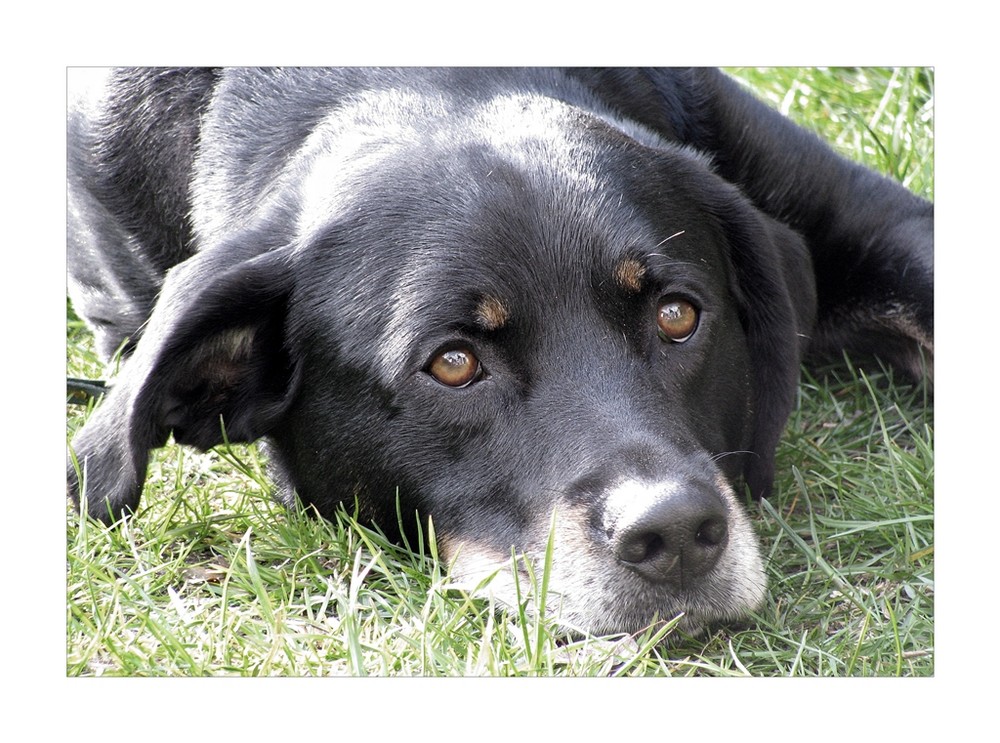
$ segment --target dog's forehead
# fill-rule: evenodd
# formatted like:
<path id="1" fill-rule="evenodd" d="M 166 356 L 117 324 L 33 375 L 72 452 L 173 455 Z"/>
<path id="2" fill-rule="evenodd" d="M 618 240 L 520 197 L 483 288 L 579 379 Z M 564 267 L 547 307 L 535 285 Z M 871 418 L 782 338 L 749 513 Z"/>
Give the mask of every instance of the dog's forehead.
<path id="1" fill-rule="evenodd" d="M 394 187 L 388 192 L 404 199 L 421 197 L 406 182 L 416 183 L 438 204 L 465 205 L 464 192 L 474 197 L 480 184 L 485 187 L 515 173 L 546 178 L 550 187 L 593 196 L 602 194 L 607 187 L 602 164 L 615 160 L 608 151 L 621 155 L 623 145 L 652 148 L 665 145 L 653 133 L 636 124 L 599 111 L 586 111 L 554 98 L 525 91 L 506 92 L 463 100 L 440 92 L 420 92 L 391 89 L 361 92 L 337 106 L 316 126 L 271 192 L 278 192 L 291 183 L 298 203 L 297 231 L 302 242 L 338 215 L 347 213 L 372 196 L 372 186 L 385 177 Z M 441 186 L 442 194 L 431 193 Z"/>
<path id="2" fill-rule="evenodd" d="M 634 294 L 643 291 L 658 268 L 704 263 L 704 221 L 683 186 L 670 187 L 669 158 L 677 158 L 682 172 L 693 159 L 672 151 L 660 152 L 618 130 L 613 123 L 557 101 L 519 94 L 497 97 L 470 107 L 457 128 L 438 119 L 433 112 L 448 105 L 420 99 L 419 108 L 429 119 L 418 123 L 400 113 L 413 111 L 414 101 L 381 102 L 383 114 L 397 119 L 351 146 L 364 156 L 354 161 L 341 153 L 315 165 L 304 190 L 330 190 L 334 196 L 314 196 L 300 227 L 315 237 L 323 233 L 323 220 L 346 212 L 353 249 L 365 243 L 373 253 L 359 266 L 352 294 L 365 293 L 364 312 L 379 312 L 364 322 L 384 328 L 376 345 L 377 366 L 386 383 L 403 372 L 427 330 L 464 324 L 489 332 L 530 315 L 540 318 L 548 308 L 571 307 L 581 314 L 592 309 L 593 287 Z M 668 178 L 654 207 L 647 193 L 636 193 L 636 169 L 648 169 L 647 182 Z"/>

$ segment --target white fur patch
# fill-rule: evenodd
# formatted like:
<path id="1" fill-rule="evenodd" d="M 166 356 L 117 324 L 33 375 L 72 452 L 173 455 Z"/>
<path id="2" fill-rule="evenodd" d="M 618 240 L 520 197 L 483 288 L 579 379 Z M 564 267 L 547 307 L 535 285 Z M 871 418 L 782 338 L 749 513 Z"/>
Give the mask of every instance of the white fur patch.
<path id="1" fill-rule="evenodd" d="M 306 173 L 294 162 L 285 170 L 300 178 L 298 189 L 300 208 L 297 224 L 299 238 L 307 238 L 325 225 L 335 216 L 344 212 L 358 196 L 359 189 L 350 187 L 352 183 L 358 183 L 365 174 L 398 150 L 418 143 L 423 134 L 420 124 L 427 118 L 443 114 L 441 104 L 431 99 L 401 91 L 369 91 L 361 94 L 350 104 L 337 109 L 335 114 L 320 124 L 310 135 L 295 160 L 309 165 Z"/>
<path id="2" fill-rule="evenodd" d="M 607 544 L 598 543 L 585 509 L 560 506 L 555 517 L 552 567 L 545 610 L 564 626 L 597 634 L 611 632 L 637 632 L 655 621 L 667 621 L 683 614 L 680 626 L 685 632 L 695 633 L 711 622 L 736 620 L 759 606 L 765 596 L 766 581 L 757 540 L 750 522 L 728 484 L 720 475 L 715 482 L 726 508 L 729 531 L 728 544 L 714 568 L 700 580 L 697 587 L 680 595 L 672 594 L 667 587 L 651 585 L 617 562 Z M 518 593 L 534 607 L 536 601 L 526 594 L 531 584 L 523 561 L 529 561 L 539 584 L 550 524 L 538 522 L 532 546 L 514 569 L 510 554 L 503 554 L 460 539 L 440 541 L 442 555 L 451 562 L 452 585 L 472 591 L 485 582 L 479 592 L 501 604 L 516 606 Z M 626 481 L 609 492 L 607 506 L 611 512 L 606 518 L 611 521 L 648 508 L 651 499 L 667 497 L 680 486 L 668 481 L 649 483 Z"/>

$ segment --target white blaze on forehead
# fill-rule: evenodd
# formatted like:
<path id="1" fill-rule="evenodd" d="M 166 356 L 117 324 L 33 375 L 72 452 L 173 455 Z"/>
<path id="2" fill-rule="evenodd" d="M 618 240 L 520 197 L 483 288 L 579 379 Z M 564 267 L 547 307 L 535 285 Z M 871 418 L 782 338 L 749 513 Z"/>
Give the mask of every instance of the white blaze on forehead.
<path id="1" fill-rule="evenodd" d="M 399 147 L 398 143 L 387 141 L 376 132 L 350 130 L 343 136 L 339 137 L 332 145 L 323 139 L 314 145 L 314 149 L 326 151 L 314 154 L 315 160 L 299 184 L 300 206 L 296 227 L 298 236 L 307 237 L 323 227 L 336 215 L 343 213 L 357 195 L 356 191 L 341 184 L 374 167 Z M 318 137 L 322 132 L 312 135 Z"/>
<path id="2" fill-rule="evenodd" d="M 352 186 L 359 184 L 362 176 L 397 151 L 418 141 L 423 134 L 417 124 L 429 116 L 441 114 L 441 106 L 431 99 L 397 90 L 361 93 L 350 105 L 340 108 L 312 132 L 292 164 L 284 171 L 300 178 L 298 191 L 300 207 L 297 225 L 299 236 L 308 236 L 328 223 L 331 218 L 343 212 L 359 194 L 360 189 Z"/>
<path id="3" fill-rule="evenodd" d="M 586 162 L 579 143 L 571 143 L 565 136 L 566 127 L 559 124 L 570 116 L 572 109 L 565 104 L 541 97 L 523 95 L 499 96 L 472 109 L 467 119 L 449 110 L 445 99 L 395 90 L 362 93 L 349 105 L 340 108 L 313 131 L 294 160 L 284 172 L 300 181 L 299 236 L 307 235 L 322 226 L 351 203 L 360 189 L 349 187 L 353 183 L 360 184 L 362 176 L 400 149 L 424 142 L 447 147 L 462 144 L 470 139 L 493 150 L 488 154 L 522 167 L 539 167 L 538 145 L 544 143 L 550 155 L 562 155 L 558 160 L 564 164 Z M 597 180 L 584 169 L 573 167 L 573 178 L 593 190 L 599 187 Z"/>
<path id="4" fill-rule="evenodd" d="M 561 175 L 569 177 L 576 185 L 591 191 L 599 191 L 601 185 L 589 167 L 591 150 L 582 137 L 569 135 L 579 127 L 568 126 L 570 119 L 581 115 L 576 109 L 564 103 L 543 97 L 524 95 L 511 95 L 494 98 L 477 110 L 474 122 L 485 143 L 491 146 L 495 154 L 505 161 L 525 169 L 536 170 L 550 162 L 558 162 Z"/>

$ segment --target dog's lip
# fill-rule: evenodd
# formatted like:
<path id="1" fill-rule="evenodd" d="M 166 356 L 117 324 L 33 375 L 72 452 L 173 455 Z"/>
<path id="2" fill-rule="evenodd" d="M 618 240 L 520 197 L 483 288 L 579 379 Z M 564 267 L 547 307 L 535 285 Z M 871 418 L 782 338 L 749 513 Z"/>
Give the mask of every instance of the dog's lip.
<path id="1" fill-rule="evenodd" d="M 688 601 L 683 595 L 651 596 L 638 589 L 630 594 L 643 598 L 634 602 L 623 601 L 620 597 L 607 597 L 615 605 L 598 612 L 572 607 L 572 596 L 561 591 L 558 584 L 550 584 L 545 597 L 545 607 L 558 626 L 572 633 L 597 636 L 640 633 L 657 625 L 676 620 L 678 629 L 687 634 L 698 634 L 708 626 L 744 617 L 745 612 L 703 612 L 699 607 L 700 602 Z M 449 573 L 449 579 L 441 585 L 441 589 L 460 591 L 484 599 L 501 608 L 516 610 L 523 606 L 530 614 L 536 610 L 536 599 L 531 576 L 525 568 L 518 566 L 516 573 L 519 583 L 515 588 L 512 562 L 509 557 L 507 562 L 494 563 L 478 572 Z M 623 587 L 628 581 L 640 582 L 638 578 L 628 571 L 622 571 Z"/>
<path id="2" fill-rule="evenodd" d="M 712 593 L 688 589 L 680 590 L 652 584 L 625 567 L 607 561 L 602 565 L 611 572 L 594 578 L 589 595 L 597 599 L 592 601 L 580 600 L 580 585 L 569 590 L 559 577 L 560 570 L 553 568 L 545 598 L 545 607 L 559 625 L 569 630 L 597 635 L 642 632 L 657 623 L 678 620 L 678 628 L 688 634 L 697 634 L 707 627 L 744 618 L 764 601 L 763 586 L 757 596 L 736 596 L 729 605 L 712 604 Z M 519 603 L 533 611 L 535 597 L 534 588 L 541 583 L 545 549 L 519 553 L 512 551 L 507 554 L 471 540 L 443 539 L 439 536 L 440 552 L 449 565 L 447 577 L 440 587 L 445 590 L 457 590 L 489 600 L 499 606 L 517 609 Z M 615 587 L 613 591 L 603 590 L 602 585 Z M 532 564 L 531 571 L 526 567 L 525 560 Z"/>

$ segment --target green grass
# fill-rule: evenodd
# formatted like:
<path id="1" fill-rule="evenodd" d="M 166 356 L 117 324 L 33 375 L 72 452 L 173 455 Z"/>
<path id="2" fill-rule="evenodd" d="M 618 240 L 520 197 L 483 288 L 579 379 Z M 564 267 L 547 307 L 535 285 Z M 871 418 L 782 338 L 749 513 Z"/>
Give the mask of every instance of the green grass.
<path id="1" fill-rule="evenodd" d="M 73 676 L 273 675 L 709 676 L 922 676 L 934 673 L 933 405 L 924 389 L 903 384 L 884 370 L 860 370 L 847 362 L 803 376 L 798 402 L 778 452 L 778 477 L 773 498 L 750 509 L 764 546 L 771 586 L 767 603 L 751 621 L 701 637 L 661 641 L 670 628 L 637 637 L 566 638 L 547 620 L 500 610 L 450 587 L 428 533 L 411 549 L 394 545 L 346 513 L 331 523 L 273 505 L 261 458 L 254 446 L 224 448 L 205 454 L 172 445 L 154 454 L 139 517 L 109 530 L 67 508 L 66 674 Z M 817 131 L 843 153 L 888 174 L 929 198 L 933 189 L 932 75 L 925 70 L 739 70 L 731 71 L 791 117 Z M 86 331 L 68 310 L 68 373 L 77 376 L 101 375 Z M 86 411 L 68 407 L 68 436 L 81 425 Z"/>

